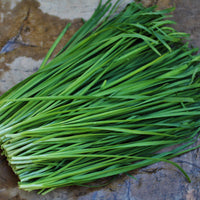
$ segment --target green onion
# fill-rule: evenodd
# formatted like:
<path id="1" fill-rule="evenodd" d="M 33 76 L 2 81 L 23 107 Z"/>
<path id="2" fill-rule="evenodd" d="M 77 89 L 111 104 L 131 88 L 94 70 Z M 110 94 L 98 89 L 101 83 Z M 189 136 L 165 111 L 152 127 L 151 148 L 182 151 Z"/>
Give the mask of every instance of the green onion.
<path id="1" fill-rule="evenodd" d="M 158 162 L 163 161 L 175 166 L 190 180 L 186 172 L 178 165 L 168 159 L 199 147 L 187 148 L 196 142 L 200 126 L 200 62 L 200 56 L 196 55 L 197 49 L 191 49 L 181 41 L 188 34 L 180 33 L 167 25 L 175 22 L 165 19 L 170 10 L 155 11 L 155 7 L 145 8 L 140 4 L 132 3 L 119 13 L 115 12 L 119 4 L 112 5 L 110 0 L 104 4 L 100 3 L 93 15 L 79 30 L 66 45 L 52 60 L 47 62 L 57 44 L 69 26 L 65 28 L 50 50 L 38 71 L 8 91 L 0 97 L 0 142 L 2 150 L 14 172 L 19 176 L 19 188 L 29 191 L 38 190 L 43 194 L 59 187 L 74 185 L 83 185 L 99 179 L 120 174 Z"/>

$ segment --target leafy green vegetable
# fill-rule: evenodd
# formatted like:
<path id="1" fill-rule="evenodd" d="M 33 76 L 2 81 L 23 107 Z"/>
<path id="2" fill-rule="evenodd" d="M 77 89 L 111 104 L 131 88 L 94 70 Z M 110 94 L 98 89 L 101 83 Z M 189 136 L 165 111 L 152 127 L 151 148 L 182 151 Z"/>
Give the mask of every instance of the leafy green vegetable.
<path id="1" fill-rule="evenodd" d="M 145 8 L 140 4 L 130 3 L 125 10 L 115 14 L 119 1 L 113 7 L 110 0 L 104 4 L 100 3 L 90 20 L 86 22 L 59 53 L 51 61 L 47 62 L 53 50 L 68 27 L 65 28 L 47 55 L 38 71 L 2 95 L 0 99 L 0 142 L 2 150 L 14 172 L 19 176 L 19 187 L 27 191 L 38 190 L 44 194 L 58 187 L 73 185 L 82 185 L 98 179 L 123 173 L 161 161 L 168 162 L 179 168 L 190 182 L 190 179 L 183 169 L 168 159 L 191 150 L 186 148 L 196 142 L 200 126 L 200 81 L 199 77 L 200 73 L 199 55 L 195 55 L 196 49 L 190 49 L 187 44 L 183 44 L 182 38 L 188 35 L 176 31 L 167 25 L 175 22 L 164 19 L 171 10 L 154 11 L 155 7 Z M 172 146 L 171 150 L 163 148 Z"/>

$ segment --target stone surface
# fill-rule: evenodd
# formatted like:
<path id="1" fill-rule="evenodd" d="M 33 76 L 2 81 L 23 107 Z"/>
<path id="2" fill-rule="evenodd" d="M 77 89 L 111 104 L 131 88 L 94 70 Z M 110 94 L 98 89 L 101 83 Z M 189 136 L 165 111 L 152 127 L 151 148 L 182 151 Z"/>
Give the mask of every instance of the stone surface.
<path id="1" fill-rule="evenodd" d="M 82 24 L 81 19 L 75 19 L 81 17 L 87 19 L 90 17 L 98 3 L 98 0 L 61 0 L 57 1 L 53 0 L 0 0 L 0 51 L 3 51 L 0 55 L 0 92 L 1 94 L 17 83 L 36 71 L 48 50 L 61 31 L 68 22 L 72 22 L 72 26 L 59 45 L 55 53 L 60 49 Z M 113 178 L 108 178 L 94 184 L 98 184 L 109 183 L 104 187 L 67 187 L 55 190 L 43 196 L 39 195 L 35 192 L 25 192 L 17 188 L 17 178 L 9 167 L 4 157 L 0 156 L 0 200 L 82 200 L 196 200 L 200 199 L 200 150 L 197 149 L 174 159 L 188 174 L 193 182 L 188 183 L 184 176 L 174 166 L 164 163 L 159 163 L 128 173 L 135 177 L 135 179 L 127 175 L 120 175 Z M 141 0 L 145 6 L 149 6 L 157 4 L 159 9 L 167 8 L 172 6 L 176 6 L 174 13 L 174 19 L 177 23 L 176 27 L 179 31 L 183 31 L 191 34 L 191 44 L 196 47 L 200 47 L 200 23 L 199 19 L 200 11 L 200 0 Z"/>
<path id="2" fill-rule="evenodd" d="M 38 69 L 42 60 L 53 43 L 67 23 L 71 22 L 72 24 L 67 34 L 63 38 L 57 48 L 56 53 L 78 29 L 82 24 L 82 19 L 61 19 L 56 16 L 53 16 L 42 12 L 39 7 L 40 3 L 34 0 L 23 0 L 19 2 L 15 2 L 14 0 L 0 2 L 0 22 L 0 61 L 1 65 L 0 70 L 0 93 L 4 93 L 8 89 L 14 85 L 21 80 L 25 78 Z M 23 71 L 19 77 L 13 77 L 14 74 L 20 72 L 18 71 Z M 17 62 L 13 60 L 18 59 Z"/>
<path id="3" fill-rule="evenodd" d="M 97 0 L 59 0 L 59 4 L 57 3 L 52 3 L 52 1 L 48 0 L 38 0 L 39 4 L 40 2 L 40 7 L 39 7 L 44 13 L 48 13 L 48 14 L 57 16 L 62 19 L 71 18 L 69 19 L 79 18 L 83 18 L 86 20 L 88 20 L 91 16 L 98 5 L 99 1 Z M 123 0 L 122 4 L 126 4 L 133 1 L 130 0 Z M 106 1 L 107 0 L 102 0 L 102 3 L 105 3 Z M 114 3 L 118 0 L 112 0 L 113 4 Z"/>

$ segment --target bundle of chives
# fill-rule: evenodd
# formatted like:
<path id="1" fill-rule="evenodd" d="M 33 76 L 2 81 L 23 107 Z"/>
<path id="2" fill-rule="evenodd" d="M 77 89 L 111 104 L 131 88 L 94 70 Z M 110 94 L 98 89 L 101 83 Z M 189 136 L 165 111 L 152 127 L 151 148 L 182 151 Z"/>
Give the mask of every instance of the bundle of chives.
<path id="1" fill-rule="evenodd" d="M 196 141 L 200 125 L 199 117 L 200 113 L 200 66 L 199 62 L 200 56 L 194 54 L 198 49 L 189 49 L 188 44 L 183 44 L 181 38 L 187 36 L 166 25 L 175 22 L 165 19 L 165 15 L 172 10 L 155 11 L 154 7 L 146 8 L 139 4 L 131 3 L 121 12 L 114 15 L 118 2 L 113 7 L 109 0 L 103 6 L 101 2 L 90 20 L 85 23 L 53 60 L 47 63 L 48 59 L 54 48 L 68 27 L 63 31 L 47 55 L 39 70 L 0 97 L 0 141 L 1 147 L 10 165 L 19 178 L 19 187 L 27 191 L 38 190 L 43 194 L 59 187 L 74 185 L 82 185 L 106 177 L 115 175 L 152 164 L 161 161 L 169 162 L 177 167 L 185 174 L 186 178 L 190 180 L 182 168 L 167 159 L 169 159 L 192 149 L 184 149 Z M 173 145 L 177 146 L 171 149 L 161 153 L 159 150 Z"/>

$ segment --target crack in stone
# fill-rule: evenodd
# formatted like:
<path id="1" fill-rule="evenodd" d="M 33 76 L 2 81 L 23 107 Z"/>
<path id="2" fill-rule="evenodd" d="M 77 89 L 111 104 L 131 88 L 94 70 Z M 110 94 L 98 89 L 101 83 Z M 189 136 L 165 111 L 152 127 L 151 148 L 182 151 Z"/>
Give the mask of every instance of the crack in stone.
<path id="1" fill-rule="evenodd" d="M 34 47 L 38 47 L 35 45 L 24 43 L 21 39 L 20 41 L 20 36 L 24 28 L 24 25 L 25 23 L 28 19 L 30 12 L 30 8 L 29 8 L 25 17 L 22 23 L 16 36 L 13 37 L 9 40 L 8 41 L 2 48 L 0 52 L 0 54 L 2 54 L 12 51 L 17 48 L 21 45 L 23 46 Z"/>

